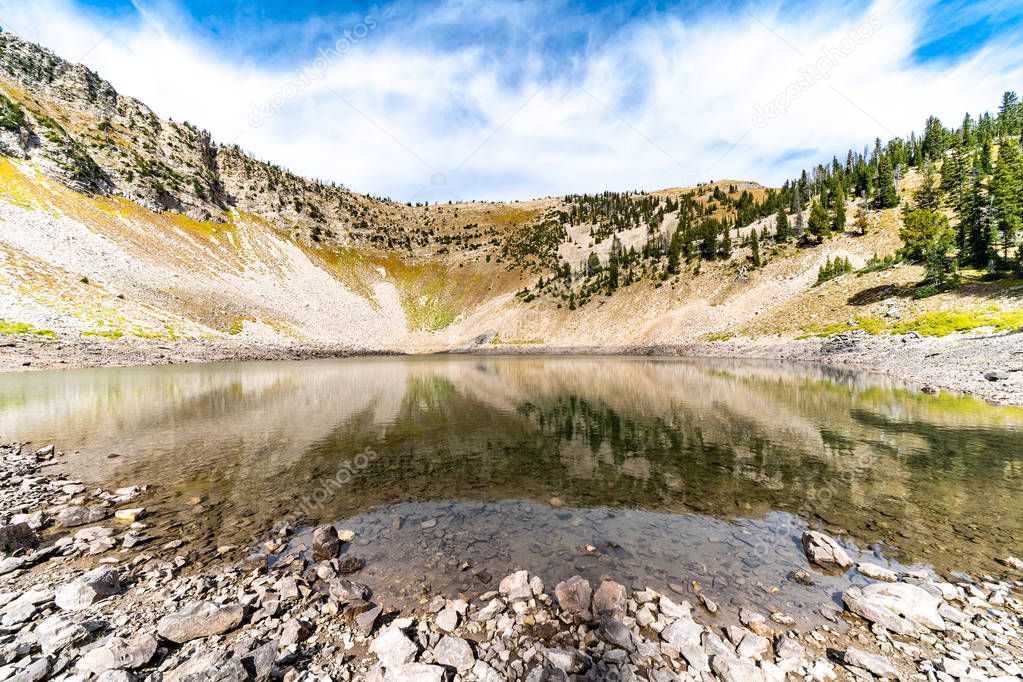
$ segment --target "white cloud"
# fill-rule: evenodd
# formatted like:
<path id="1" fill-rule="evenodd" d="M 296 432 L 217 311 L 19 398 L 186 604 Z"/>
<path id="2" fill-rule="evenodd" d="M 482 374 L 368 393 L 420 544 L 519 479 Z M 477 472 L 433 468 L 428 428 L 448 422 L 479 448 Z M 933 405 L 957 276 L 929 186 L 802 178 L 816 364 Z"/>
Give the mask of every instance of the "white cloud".
<path id="1" fill-rule="evenodd" d="M 372 19 L 376 26 L 352 37 L 344 54 L 316 77 L 306 79 L 275 116 L 252 128 L 252 106 L 283 92 L 297 73 L 272 64 L 233 61 L 169 13 L 148 11 L 119 25 L 84 15 L 65 0 L 38 0 L 30 4 L 0 0 L 0 23 L 74 61 L 84 61 L 123 92 L 140 98 L 161 114 L 209 128 L 221 142 L 237 142 L 255 154 L 310 176 L 338 181 L 354 189 L 403 200 L 504 199 L 609 189 L 656 188 L 725 177 L 777 182 L 850 147 L 916 130 L 931 112 L 953 123 L 967 110 L 995 107 L 1002 91 L 1023 82 L 1020 45 L 991 45 L 956 63 L 920 64 L 911 59 L 926 14 L 917 3 L 883 0 L 861 12 L 821 8 L 792 15 L 764 9 L 686 20 L 663 14 L 629 22 L 593 55 L 577 54 L 558 65 L 538 50 L 518 49 L 514 71 L 500 61 L 508 55 L 479 43 L 445 50 L 420 38 L 424 29 L 465 22 L 473 10 L 450 3 L 425 14 L 412 11 Z M 784 115 L 753 120 L 755 112 L 789 93 Z M 535 26 L 544 14 L 520 9 L 513 20 Z M 808 76 L 800 70 L 815 63 L 823 73 Z"/>

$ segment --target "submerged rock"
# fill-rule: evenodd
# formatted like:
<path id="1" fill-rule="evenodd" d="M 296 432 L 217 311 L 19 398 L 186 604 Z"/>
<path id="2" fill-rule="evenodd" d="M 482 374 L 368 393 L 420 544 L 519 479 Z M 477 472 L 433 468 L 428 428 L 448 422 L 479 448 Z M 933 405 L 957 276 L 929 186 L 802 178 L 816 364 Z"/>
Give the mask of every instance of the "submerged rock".
<path id="1" fill-rule="evenodd" d="M 312 544 L 313 560 L 318 561 L 329 560 L 335 558 L 339 553 L 341 544 L 336 529 L 331 525 L 323 525 L 314 529 L 312 536 Z"/>

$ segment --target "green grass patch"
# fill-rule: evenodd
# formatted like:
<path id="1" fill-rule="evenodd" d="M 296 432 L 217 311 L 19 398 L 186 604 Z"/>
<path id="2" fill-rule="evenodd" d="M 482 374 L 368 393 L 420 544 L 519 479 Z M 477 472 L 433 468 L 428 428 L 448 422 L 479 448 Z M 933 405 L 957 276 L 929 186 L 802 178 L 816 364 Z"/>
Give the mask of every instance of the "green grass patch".
<path id="1" fill-rule="evenodd" d="M 82 332 L 82 336 L 102 337 L 112 339 L 118 339 L 122 338 L 124 334 L 123 330 L 117 329 L 112 330 L 95 330 Z"/>
<path id="2" fill-rule="evenodd" d="M 980 329 L 989 329 L 993 332 L 1023 331 L 1023 309 L 1003 310 L 995 307 L 985 309 L 937 311 L 926 313 L 909 320 L 888 322 L 884 319 L 866 316 L 858 316 L 852 320 L 828 324 L 815 327 L 803 327 L 805 333 L 797 339 L 823 338 L 854 330 L 861 330 L 872 335 L 917 333 L 923 336 L 943 337 L 953 333 L 965 333 Z"/>
<path id="3" fill-rule="evenodd" d="M 54 338 L 58 335 L 54 331 L 47 329 L 40 329 L 29 323 L 13 323 L 0 320 L 0 334 L 10 335 L 25 334 Z"/>

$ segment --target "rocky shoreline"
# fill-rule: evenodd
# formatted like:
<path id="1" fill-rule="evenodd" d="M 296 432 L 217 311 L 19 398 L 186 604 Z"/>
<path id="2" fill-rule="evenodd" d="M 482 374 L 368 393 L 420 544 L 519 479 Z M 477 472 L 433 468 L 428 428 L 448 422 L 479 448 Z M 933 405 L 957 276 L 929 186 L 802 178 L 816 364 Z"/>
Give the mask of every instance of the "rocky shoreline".
<path id="1" fill-rule="evenodd" d="M 826 339 L 785 340 L 777 339 L 742 339 L 674 345 L 596 347 L 570 347 L 470 344 L 450 352 L 491 355 L 635 355 L 778 360 L 864 372 L 887 377 L 912 385 L 927 393 L 945 392 L 974 396 L 993 404 L 1023 406 L 1023 348 L 1020 333 L 924 337 L 914 334 L 895 336 L 872 336 L 860 332 L 837 335 Z M 305 343 L 279 344 L 239 339 L 184 340 L 168 342 L 69 337 L 52 339 L 22 335 L 7 338 L 0 346 L 0 372 L 57 369 L 250 361 L 296 360 L 403 354 L 403 349 L 363 349 L 332 343 Z"/>
<path id="2" fill-rule="evenodd" d="M 947 582 L 923 571 L 899 573 L 867 563 L 856 566 L 838 541 L 811 530 L 802 536 L 807 563 L 789 575 L 796 582 L 813 581 L 817 571 L 858 571 L 865 580 L 841 594 L 842 610 L 832 624 L 802 630 L 788 614 L 762 611 L 752 604 L 738 612 L 737 624 L 722 626 L 718 605 L 697 590 L 694 604 L 641 586 L 626 587 L 608 576 L 595 585 L 577 576 L 537 576 L 511 566 L 496 590 L 478 595 L 424 594 L 418 607 L 395 610 L 357 580 L 363 563 L 346 550 L 354 534 L 334 526 L 316 527 L 307 543 L 292 541 L 300 529 L 281 524 L 237 561 L 228 558 L 227 548 L 188 551 L 180 541 L 148 535 L 145 484 L 106 492 L 59 476 L 60 458 L 51 445 L 40 449 L 17 444 L 1 446 L 0 680 L 101 680 L 105 682 L 231 680 L 690 680 L 739 682 L 824 681 L 840 679 L 965 680 L 1017 682 L 1023 679 L 1023 563 L 1008 556 L 1004 561 L 1010 580 L 949 575 Z"/>

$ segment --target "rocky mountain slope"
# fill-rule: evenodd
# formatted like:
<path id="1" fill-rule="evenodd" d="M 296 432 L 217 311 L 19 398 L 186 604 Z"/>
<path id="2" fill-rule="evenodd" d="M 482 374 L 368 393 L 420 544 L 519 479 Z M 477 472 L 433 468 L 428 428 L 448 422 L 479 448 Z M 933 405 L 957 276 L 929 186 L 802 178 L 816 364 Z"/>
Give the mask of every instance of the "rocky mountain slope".
<path id="1" fill-rule="evenodd" d="M 904 289 L 921 276 L 919 267 L 879 268 L 864 278 L 849 274 L 817 286 L 822 266 L 839 259 L 854 270 L 897 251 L 902 218 L 898 208 L 876 209 L 847 198 L 849 219 L 831 240 L 793 242 L 775 238 L 776 213 L 786 213 L 789 192 L 731 180 L 647 193 L 608 193 L 507 203 L 404 205 L 309 180 L 219 143 L 195 125 L 163 119 L 139 101 L 119 93 L 96 74 L 8 33 L 0 33 L 0 329 L 16 345 L 113 341 L 123 344 L 164 343 L 185 340 L 214 344 L 254 342 L 282 348 L 306 342 L 350 349 L 425 351 L 484 345 L 497 348 L 636 347 L 683 344 L 741 335 L 790 339 L 836 329 L 858 315 L 916 317 L 951 307 L 990 305 L 990 290 L 956 291 L 917 302 Z M 797 201 L 788 221 L 801 226 L 809 208 Z M 903 190 L 919 180 L 914 170 L 902 179 Z M 871 226 L 864 236 L 853 221 Z"/>

